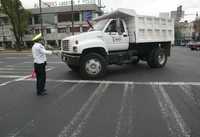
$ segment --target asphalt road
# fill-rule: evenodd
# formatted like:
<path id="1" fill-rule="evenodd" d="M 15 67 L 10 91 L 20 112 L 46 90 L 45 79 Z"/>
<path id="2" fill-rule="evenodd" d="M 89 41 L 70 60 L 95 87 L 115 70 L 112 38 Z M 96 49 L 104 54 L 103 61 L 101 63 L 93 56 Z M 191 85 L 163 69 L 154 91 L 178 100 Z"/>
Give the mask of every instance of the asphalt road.
<path id="1" fill-rule="evenodd" d="M 35 85 L 35 80 L 30 77 L 33 67 L 31 54 L 4 54 L 0 53 L 0 137 L 200 137 L 200 58 L 200 52 L 193 52 L 188 49 L 176 47 L 172 49 L 172 55 L 169 59 L 166 67 L 159 69 L 150 69 L 144 61 L 137 65 L 110 66 L 108 73 L 105 77 L 99 80 L 91 81 L 81 80 L 79 75 L 73 72 L 56 56 L 48 57 L 47 78 L 47 83 L 46 87 L 48 92 L 48 96 L 36 96 Z"/>

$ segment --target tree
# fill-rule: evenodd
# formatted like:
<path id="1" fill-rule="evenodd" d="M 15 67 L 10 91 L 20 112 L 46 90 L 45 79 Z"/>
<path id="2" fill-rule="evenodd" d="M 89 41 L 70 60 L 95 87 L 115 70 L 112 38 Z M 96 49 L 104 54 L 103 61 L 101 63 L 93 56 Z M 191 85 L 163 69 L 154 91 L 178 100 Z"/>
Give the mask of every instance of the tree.
<path id="1" fill-rule="evenodd" d="M 12 26 L 12 31 L 15 37 L 16 42 L 15 44 L 15 48 L 20 51 L 23 45 L 23 37 L 27 29 L 28 23 L 28 19 L 30 15 L 30 12 L 23 8 L 22 4 L 20 0 L 0 0 L 1 4 L 1 6 L 2 12 L 8 16 L 10 20 L 10 22 Z"/>

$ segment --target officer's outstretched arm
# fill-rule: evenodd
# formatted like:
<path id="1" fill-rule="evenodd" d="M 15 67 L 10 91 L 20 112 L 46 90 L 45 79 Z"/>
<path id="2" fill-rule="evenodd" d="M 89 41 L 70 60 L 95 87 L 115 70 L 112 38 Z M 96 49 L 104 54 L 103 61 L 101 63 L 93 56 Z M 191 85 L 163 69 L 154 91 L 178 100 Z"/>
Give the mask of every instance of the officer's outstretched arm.
<path id="1" fill-rule="evenodd" d="M 54 53 L 52 51 L 44 49 L 40 49 L 40 51 L 44 54 L 52 55 Z"/>

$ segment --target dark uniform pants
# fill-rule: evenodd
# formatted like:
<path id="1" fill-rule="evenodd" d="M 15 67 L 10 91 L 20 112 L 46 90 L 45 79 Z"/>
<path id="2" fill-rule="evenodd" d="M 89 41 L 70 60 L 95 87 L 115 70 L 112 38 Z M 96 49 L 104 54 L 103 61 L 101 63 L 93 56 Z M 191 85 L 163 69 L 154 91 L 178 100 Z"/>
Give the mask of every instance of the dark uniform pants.
<path id="1" fill-rule="evenodd" d="M 40 93 L 44 92 L 45 85 L 46 81 L 46 69 L 45 71 L 46 66 L 46 62 L 41 64 L 34 63 L 34 67 L 36 75 L 37 83 L 36 81 L 37 94 L 42 94 Z"/>

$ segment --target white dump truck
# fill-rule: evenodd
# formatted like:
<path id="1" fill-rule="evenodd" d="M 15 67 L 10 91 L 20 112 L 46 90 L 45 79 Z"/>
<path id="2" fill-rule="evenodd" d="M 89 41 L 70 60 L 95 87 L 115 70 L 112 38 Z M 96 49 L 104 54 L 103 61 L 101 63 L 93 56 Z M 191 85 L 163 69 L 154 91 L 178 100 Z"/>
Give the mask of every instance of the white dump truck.
<path id="1" fill-rule="evenodd" d="M 62 60 L 74 71 L 79 72 L 84 79 L 93 79 L 98 78 L 105 75 L 108 65 L 115 64 L 119 65 L 124 64 L 130 63 L 135 64 L 141 60 L 146 61 L 148 65 L 152 68 L 159 68 L 164 67 L 167 61 L 168 56 L 170 56 L 170 52 L 171 46 L 174 42 L 174 22 L 168 18 L 164 18 L 148 16 L 137 15 L 135 11 L 130 9 L 119 9 L 117 10 L 99 17 L 94 20 L 96 22 L 91 28 L 88 32 L 73 36 L 67 37 L 62 40 L 61 53 Z"/>

